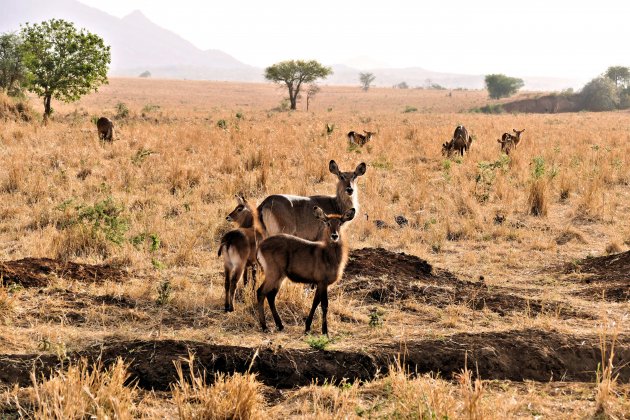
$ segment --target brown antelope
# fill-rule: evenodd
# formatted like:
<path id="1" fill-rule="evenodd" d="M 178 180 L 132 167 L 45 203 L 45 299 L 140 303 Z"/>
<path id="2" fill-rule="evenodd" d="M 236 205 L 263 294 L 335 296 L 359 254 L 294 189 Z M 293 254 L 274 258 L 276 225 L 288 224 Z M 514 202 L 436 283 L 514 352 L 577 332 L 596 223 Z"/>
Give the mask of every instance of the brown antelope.
<path id="1" fill-rule="evenodd" d="M 361 147 L 371 140 L 372 136 L 377 133 L 366 131 L 364 130 L 365 135 L 363 135 L 353 131 L 350 131 L 347 135 L 348 140 L 350 144 L 355 144 L 361 146 Z"/>
<path id="2" fill-rule="evenodd" d="M 248 283 L 247 269 L 251 266 L 253 288 L 256 283 L 256 246 L 263 240 L 265 235 L 258 223 L 257 210 L 246 201 L 244 197 L 236 195 L 238 206 L 226 217 L 227 221 L 236 223 L 239 227 L 223 235 L 219 246 L 218 257 L 223 255 L 224 261 L 225 285 L 225 311 L 230 312 L 234 310 L 233 303 L 236 286 L 241 277 L 244 277 L 244 286 Z"/>
<path id="3" fill-rule="evenodd" d="M 341 215 L 335 214 L 326 214 L 320 207 L 314 206 L 311 210 L 316 220 L 322 227 L 321 240 L 317 242 L 305 240 L 294 236 L 283 234 L 268 237 L 259 246 L 257 257 L 259 263 L 264 274 L 264 280 L 257 292 L 257 307 L 260 324 L 263 331 L 267 331 L 264 310 L 264 301 L 266 297 L 278 331 L 283 330 L 283 325 L 275 306 L 275 299 L 285 277 L 294 282 L 317 285 L 312 307 L 306 320 L 305 332 L 309 333 L 316 308 L 321 302 L 322 312 L 322 334 L 328 335 L 327 319 L 328 301 L 328 286 L 340 279 L 343 273 L 348 256 L 348 251 L 343 237 L 341 228 L 343 224 L 352 220 L 355 215 L 355 209 L 351 208 Z"/>
<path id="4" fill-rule="evenodd" d="M 312 241 L 318 238 L 323 225 L 312 217 L 313 206 L 319 206 L 326 214 L 343 214 L 351 208 L 359 209 L 357 185 L 357 179 L 366 173 L 366 163 L 361 163 L 351 172 L 341 172 L 336 162 L 332 159 L 329 163 L 329 171 L 338 177 L 335 196 L 318 195 L 314 196 L 272 195 L 267 197 L 258 207 L 259 218 L 262 229 L 269 235 L 275 235 L 281 233 L 293 235 Z"/>
<path id="5" fill-rule="evenodd" d="M 102 140 L 108 141 L 112 141 L 113 137 L 113 122 L 105 117 L 100 117 L 97 121 L 96 126 L 97 124 L 97 129 L 99 137 Z"/>
<path id="6" fill-rule="evenodd" d="M 453 136 L 453 138 L 448 142 L 443 143 L 442 148 L 442 155 L 449 157 L 454 153 L 459 152 L 461 156 L 464 156 L 464 151 L 469 151 L 473 140 L 467 129 L 462 125 L 456 126 Z"/>
<path id="7" fill-rule="evenodd" d="M 501 151 L 509 155 L 510 151 L 517 146 L 520 141 L 521 135 L 526 129 L 520 130 L 513 129 L 513 132 L 517 135 L 513 135 L 509 133 L 503 133 L 502 138 L 497 140 L 501 145 Z"/>

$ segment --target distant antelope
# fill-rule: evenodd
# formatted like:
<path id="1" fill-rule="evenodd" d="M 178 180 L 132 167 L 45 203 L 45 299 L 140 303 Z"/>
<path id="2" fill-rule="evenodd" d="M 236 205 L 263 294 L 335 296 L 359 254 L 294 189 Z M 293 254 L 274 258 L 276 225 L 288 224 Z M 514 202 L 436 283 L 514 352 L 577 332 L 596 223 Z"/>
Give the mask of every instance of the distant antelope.
<path id="1" fill-rule="evenodd" d="M 316 205 L 328 214 L 343 214 L 351 208 L 359 209 L 357 185 L 357 178 L 365 174 L 366 170 L 366 163 L 360 163 L 353 172 L 341 172 L 336 162 L 332 159 L 329 163 L 329 171 L 338 177 L 335 196 L 318 195 L 314 196 L 272 195 L 267 197 L 258 207 L 258 211 L 262 229 L 269 235 L 284 233 L 297 236 L 311 241 L 317 239 L 322 227 L 320 222 L 312 217 L 312 209 Z"/>
<path id="2" fill-rule="evenodd" d="M 372 136 L 376 134 L 375 132 L 371 132 L 367 131 L 364 130 L 365 135 L 360 134 L 353 131 L 350 131 L 347 135 L 348 140 L 350 144 L 356 144 L 360 146 L 364 146 L 365 144 L 371 140 Z"/>
<path id="3" fill-rule="evenodd" d="M 521 135 L 526 129 L 520 130 L 513 129 L 513 132 L 517 135 L 513 135 L 509 133 L 503 133 L 502 138 L 497 140 L 501 145 L 501 151 L 509 155 L 510 151 L 517 146 L 520 141 Z"/>
<path id="4" fill-rule="evenodd" d="M 465 151 L 469 151 L 473 140 L 468 131 L 463 125 L 456 126 L 453 136 L 453 138 L 448 142 L 443 143 L 442 148 L 442 155 L 449 157 L 454 153 L 459 152 L 462 157 Z"/>
<path id="5" fill-rule="evenodd" d="M 100 140 L 112 141 L 113 135 L 113 122 L 105 117 L 100 117 L 97 121 L 96 126 L 97 124 L 97 129 Z"/>
<path id="6" fill-rule="evenodd" d="M 264 239 L 264 234 L 258 223 L 257 210 L 247 202 L 243 196 L 236 195 L 238 205 L 226 218 L 226 220 L 236 223 L 240 228 L 227 232 L 221 239 L 218 255 L 224 257 L 225 289 L 225 311 L 230 312 L 234 310 L 233 303 L 236 286 L 241 277 L 244 277 L 244 285 L 248 284 L 248 276 L 247 271 L 248 267 L 252 267 L 252 276 L 253 288 L 256 283 L 256 246 Z"/>
<path id="7" fill-rule="evenodd" d="M 341 215 L 335 214 L 326 214 L 320 207 L 314 206 L 311 211 L 323 229 L 320 242 L 310 241 L 284 234 L 269 237 L 260 244 L 257 254 L 258 261 L 264 274 L 264 280 L 257 292 L 257 304 L 259 320 L 262 330 L 267 332 L 264 310 L 264 301 L 266 297 L 276 325 L 280 332 L 284 327 L 275 306 L 275 298 L 285 277 L 294 282 L 317 285 L 312 307 L 306 320 L 305 332 L 309 333 L 316 308 L 321 302 L 322 312 L 322 334 L 328 335 L 327 319 L 328 301 L 328 286 L 340 279 L 343 273 L 348 256 L 348 251 L 343 237 L 341 228 L 343 224 L 352 220 L 355 215 L 355 209 L 351 208 Z"/>

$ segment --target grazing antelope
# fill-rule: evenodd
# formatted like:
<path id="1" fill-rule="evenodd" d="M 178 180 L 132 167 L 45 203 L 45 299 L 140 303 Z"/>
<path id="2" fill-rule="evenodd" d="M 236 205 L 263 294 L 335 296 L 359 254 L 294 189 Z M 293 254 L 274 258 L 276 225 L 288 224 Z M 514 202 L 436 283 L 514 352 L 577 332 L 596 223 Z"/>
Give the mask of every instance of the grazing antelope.
<path id="1" fill-rule="evenodd" d="M 230 312 L 234 310 L 233 303 L 236 286 L 241 277 L 244 277 L 244 285 L 248 284 L 248 276 L 247 271 L 248 267 L 252 267 L 252 283 L 254 288 L 256 283 L 256 246 L 263 240 L 265 235 L 258 223 L 257 210 L 246 201 L 244 197 L 237 195 L 237 207 L 225 219 L 236 224 L 240 227 L 228 232 L 221 238 L 218 255 L 224 257 L 225 287 L 225 311 Z"/>
<path id="2" fill-rule="evenodd" d="M 113 122 L 105 117 L 100 117 L 97 121 L 96 126 L 97 124 L 97 129 L 100 140 L 112 141 L 113 135 Z"/>
<path id="3" fill-rule="evenodd" d="M 322 312 L 322 334 L 328 335 L 327 319 L 328 301 L 328 286 L 340 279 L 343 273 L 348 256 L 348 251 L 341 230 L 343 224 L 352 220 L 355 215 L 355 208 L 348 209 L 343 215 L 333 214 L 326 214 L 320 207 L 314 206 L 311 210 L 316 220 L 323 228 L 320 241 L 315 242 L 284 234 L 269 237 L 260 244 L 257 254 L 258 261 L 264 274 L 264 280 L 257 292 L 257 307 L 260 324 L 263 331 L 267 331 L 264 310 L 264 301 L 266 297 L 278 331 L 283 330 L 283 325 L 275 306 L 275 299 L 285 277 L 294 282 L 317 285 L 312 307 L 306 320 L 305 332 L 309 333 L 316 308 L 321 302 Z"/>
<path id="4" fill-rule="evenodd" d="M 453 136 L 453 138 L 448 142 L 443 143 L 442 148 L 442 155 L 449 157 L 454 153 L 459 152 L 462 157 L 465 151 L 469 151 L 473 140 L 467 129 L 462 125 L 456 126 Z"/>
<path id="5" fill-rule="evenodd" d="M 318 239 L 323 224 L 312 217 L 312 210 L 314 206 L 319 206 L 326 214 L 343 214 L 351 208 L 359 209 L 357 185 L 357 178 L 365 174 L 366 170 L 366 164 L 362 162 L 351 172 L 341 172 L 336 162 L 332 159 L 329 163 L 329 171 L 338 177 L 335 196 L 318 195 L 314 196 L 272 195 L 267 197 L 258 207 L 259 220 L 263 231 L 270 236 L 282 233 L 293 235 L 312 241 Z"/>
<path id="6" fill-rule="evenodd" d="M 503 133 L 502 138 L 497 140 L 501 145 L 501 151 L 509 155 L 510 151 L 517 146 L 520 141 L 521 135 L 526 129 L 520 130 L 513 129 L 513 132 L 517 135 L 513 135 L 509 133 Z"/>
<path id="7" fill-rule="evenodd" d="M 363 135 L 353 131 L 350 131 L 347 135 L 348 140 L 350 144 L 355 144 L 361 146 L 361 147 L 371 140 L 372 136 L 377 133 L 366 131 L 364 130 L 365 135 Z"/>

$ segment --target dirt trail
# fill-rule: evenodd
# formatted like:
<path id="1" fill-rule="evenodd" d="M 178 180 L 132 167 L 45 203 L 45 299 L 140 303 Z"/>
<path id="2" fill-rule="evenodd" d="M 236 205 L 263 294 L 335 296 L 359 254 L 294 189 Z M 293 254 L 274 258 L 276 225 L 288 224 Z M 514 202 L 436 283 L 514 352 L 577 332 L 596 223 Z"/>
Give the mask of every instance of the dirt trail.
<path id="1" fill-rule="evenodd" d="M 199 368 L 206 370 L 210 379 L 218 372 L 244 372 L 251 368 L 263 383 L 280 388 L 289 388 L 308 385 L 314 381 L 365 380 L 373 379 L 377 372 L 384 373 L 399 355 L 412 373 L 440 372 L 442 377 L 449 378 L 463 369 L 467 355 L 469 367 L 476 366 L 483 379 L 496 379 L 548 381 L 562 379 L 568 381 L 593 381 L 601 355 L 596 337 L 582 337 L 566 336 L 557 332 L 536 330 L 518 330 L 497 333 L 471 334 L 457 334 L 441 338 L 401 343 L 393 343 L 361 351 L 324 351 L 278 348 L 260 348 L 254 361 L 255 348 L 217 345 L 196 342 L 171 340 L 118 342 L 108 341 L 102 346 L 96 346 L 68 355 L 73 361 L 83 356 L 93 361 L 100 356 L 106 366 L 120 356 L 130 363 L 129 372 L 143 389 L 168 390 L 175 379 L 174 361 L 186 359 L 190 351 L 194 353 Z M 0 355 L 0 383 L 28 385 L 33 367 L 40 373 L 45 373 L 58 366 L 59 360 L 55 355 Z M 619 381 L 630 382 L 630 366 L 620 364 L 622 360 L 630 360 L 630 343 L 627 339 L 616 345 L 616 366 L 620 366 Z"/>
<path id="2" fill-rule="evenodd" d="M 583 298 L 590 299 L 603 299 L 614 302 L 630 302 L 630 251 L 622 253 L 599 257 L 589 258 L 583 260 L 576 264 L 572 264 L 564 268 L 564 273 L 569 274 L 578 273 L 583 275 L 575 279 L 576 276 L 568 276 L 569 281 L 573 283 L 578 283 L 579 289 L 575 294 Z"/>
<path id="3" fill-rule="evenodd" d="M 505 287 L 489 286 L 481 281 L 475 282 L 461 280 L 448 271 L 434 268 L 428 262 L 413 255 L 392 252 L 381 248 L 362 248 L 351 253 L 340 287 L 360 300 L 368 300 L 383 303 L 389 303 L 409 299 L 413 299 L 433 306 L 442 307 L 455 304 L 463 304 L 475 310 L 489 309 L 503 316 L 513 312 L 527 313 L 534 315 L 549 313 L 564 318 L 573 318 L 592 319 L 594 316 L 571 307 L 565 302 L 547 301 L 532 297 L 520 296 L 521 291 Z"/>
<path id="4" fill-rule="evenodd" d="M 0 274 L 3 284 L 7 285 L 13 283 L 18 284 L 24 287 L 47 287 L 55 276 L 74 280 L 87 283 L 96 283 L 103 282 L 107 280 L 114 281 L 122 281 L 128 277 L 128 273 L 124 270 L 107 265 L 97 265 L 83 264 L 45 258 L 26 258 L 21 260 L 0 262 Z"/>

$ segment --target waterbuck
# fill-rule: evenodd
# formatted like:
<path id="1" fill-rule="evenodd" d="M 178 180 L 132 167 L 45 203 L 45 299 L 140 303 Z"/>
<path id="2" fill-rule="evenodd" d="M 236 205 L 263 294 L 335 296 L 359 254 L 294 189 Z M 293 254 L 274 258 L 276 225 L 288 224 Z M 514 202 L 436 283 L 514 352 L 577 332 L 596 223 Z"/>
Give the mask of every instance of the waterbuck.
<path id="1" fill-rule="evenodd" d="M 442 155 L 449 157 L 454 153 L 459 152 L 462 157 L 465 151 L 469 151 L 473 140 L 468 131 L 463 125 L 456 126 L 453 136 L 453 138 L 448 142 L 443 143 L 442 148 Z"/>
<path id="2" fill-rule="evenodd" d="M 230 231 L 223 235 L 219 247 L 218 256 L 223 256 L 224 260 L 225 286 L 225 311 L 230 312 L 234 310 L 233 302 L 236 286 L 241 277 L 244 277 L 244 285 L 248 284 L 248 267 L 252 268 L 252 282 L 254 288 L 256 283 L 256 247 L 264 238 L 264 233 L 258 223 L 257 210 L 247 202 L 243 196 L 237 195 L 237 207 L 225 219 L 236 224 L 240 227 Z"/>
<path id="3" fill-rule="evenodd" d="M 320 222 L 312 217 L 312 209 L 316 205 L 328 214 L 343 214 L 351 208 L 359 209 L 357 185 L 357 178 L 365 174 L 366 170 L 366 163 L 361 163 L 351 172 L 341 172 L 336 162 L 332 159 L 329 163 L 329 171 L 338 177 L 335 196 L 318 195 L 314 196 L 272 195 L 267 197 L 258 207 L 258 211 L 262 229 L 269 235 L 275 235 L 281 233 L 293 235 L 312 241 L 318 239 L 322 226 Z"/>
<path id="4" fill-rule="evenodd" d="M 348 256 L 348 250 L 343 238 L 341 228 L 343 224 L 353 219 L 355 215 L 355 209 L 351 208 L 341 215 L 335 214 L 326 214 L 320 207 L 314 206 L 311 210 L 318 224 L 322 226 L 321 240 L 317 242 L 305 240 L 294 236 L 283 234 L 268 237 L 259 246 L 257 257 L 259 263 L 264 274 L 264 280 L 257 292 L 257 307 L 260 324 L 263 331 L 267 331 L 264 310 L 264 301 L 266 297 L 278 331 L 283 330 L 283 325 L 275 306 L 275 299 L 285 277 L 294 282 L 316 285 L 316 290 L 311 310 L 306 320 L 305 332 L 309 333 L 316 308 L 321 302 L 322 312 L 322 334 L 328 335 L 327 319 L 328 301 L 328 286 L 340 279 L 343 273 Z"/>
<path id="5" fill-rule="evenodd" d="M 365 135 L 363 135 L 353 131 L 350 131 L 347 135 L 348 140 L 351 145 L 354 144 L 361 146 L 361 147 L 371 140 L 372 136 L 377 133 L 366 131 L 364 130 Z"/>
<path id="6" fill-rule="evenodd" d="M 100 117 L 97 121 L 96 126 L 97 124 L 97 128 L 98 134 L 100 139 L 106 141 L 112 141 L 113 137 L 113 122 L 105 117 Z"/>
<path id="7" fill-rule="evenodd" d="M 513 129 L 513 132 L 517 135 L 513 135 L 509 133 L 503 133 L 502 138 L 497 140 L 501 145 L 501 151 L 509 155 L 510 151 L 517 146 L 520 141 L 521 134 L 526 130 L 519 130 Z"/>

